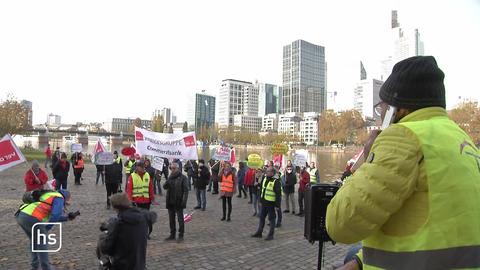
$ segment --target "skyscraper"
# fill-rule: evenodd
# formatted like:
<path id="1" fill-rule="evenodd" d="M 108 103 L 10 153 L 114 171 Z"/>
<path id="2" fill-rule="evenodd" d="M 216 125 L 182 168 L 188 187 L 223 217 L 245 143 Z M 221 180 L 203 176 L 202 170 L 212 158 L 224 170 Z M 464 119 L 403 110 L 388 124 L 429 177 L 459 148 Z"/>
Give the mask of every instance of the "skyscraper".
<path id="1" fill-rule="evenodd" d="M 27 100 L 22 100 L 21 103 L 22 107 L 23 106 L 27 113 L 27 125 L 28 127 L 32 127 L 33 117 L 33 111 L 32 102 Z"/>
<path id="2" fill-rule="evenodd" d="M 268 114 L 275 113 L 279 113 L 279 107 L 280 101 L 279 97 L 280 91 L 279 87 L 276 85 L 265 83 L 259 82 L 255 82 L 255 86 L 258 90 L 258 116 L 262 117 Z"/>
<path id="3" fill-rule="evenodd" d="M 249 82 L 231 79 L 224 79 L 222 82 L 216 102 L 217 109 L 216 110 L 216 120 L 221 127 L 225 127 L 234 125 L 234 115 L 240 115 L 244 114 L 250 116 L 258 116 L 258 91 L 255 91 L 254 86 L 251 82 Z"/>
<path id="4" fill-rule="evenodd" d="M 383 60 L 381 64 L 382 74 L 382 79 L 386 80 L 392 71 L 393 65 L 400 61 L 410 57 L 415 56 L 424 55 L 424 44 L 421 38 L 420 33 L 418 29 L 406 29 L 401 27 L 398 18 L 398 14 L 396 10 L 392 10 L 391 27 L 391 32 L 393 45 L 391 54 L 388 59 Z"/>
<path id="5" fill-rule="evenodd" d="M 321 112 L 326 109 L 327 101 L 326 78 L 325 47 L 317 45 L 301 40 L 297 40 L 283 47 L 283 74 L 282 113 L 293 112 Z"/>
<path id="6" fill-rule="evenodd" d="M 201 92 L 194 95 L 189 103 L 189 107 L 188 124 L 191 127 L 195 127 L 195 131 L 199 131 L 202 127 L 209 128 L 213 127 L 215 120 L 215 111 L 216 101 L 215 97 L 207 94 L 205 90 L 202 90 Z"/>

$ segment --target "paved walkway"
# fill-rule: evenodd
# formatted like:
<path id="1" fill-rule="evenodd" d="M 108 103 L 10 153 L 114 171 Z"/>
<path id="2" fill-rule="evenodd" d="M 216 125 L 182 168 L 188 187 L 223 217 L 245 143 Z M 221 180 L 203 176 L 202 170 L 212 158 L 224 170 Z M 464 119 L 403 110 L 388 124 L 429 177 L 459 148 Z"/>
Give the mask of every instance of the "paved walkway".
<path id="1" fill-rule="evenodd" d="M 233 197 L 232 222 L 221 222 L 221 202 L 216 195 L 207 193 L 207 210 L 195 212 L 192 221 L 186 224 L 185 241 L 181 243 L 162 241 L 169 234 L 168 219 L 165 207 L 165 197 L 158 197 L 160 204 L 151 209 L 159 214 L 159 221 L 155 224 L 151 239 L 148 244 L 147 257 L 147 269 L 316 269 L 317 262 L 318 244 L 312 245 L 303 238 L 303 219 L 289 214 L 284 214 L 283 226 L 275 231 L 275 240 L 267 242 L 262 239 L 250 238 L 258 226 L 258 219 L 252 216 L 251 206 L 246 199 Z M 97 269 L 97 261 L 95 253 L 96 244 L 99 233 L 99 223 L 115 215 L 114 211 L 105 209 L 106 194 L 104 185 L 95 186 L 95 166 L 88 165 L 84 174 L 83 186 L 73 186 L 73 174 L 69 179 L 69 189 L 72 193 L 72 201 L 71 210 L 81 210 L 81 215 L 75 221 L 64 223 L 62 249 L 59 253 L 51 254 L 50 261 L 58 269 Z M 20 165 L 7 171 L 0 173 L 0 269 L 29 269 L 30 257 L 27 251 L 28 244 L 27 237 L 14 220 L 13 215 L 20 203 L 24 190 L 23 175 L 27 168 L 27 165 Z M 329 269 L 342 260 L 349 246 L 326 244 L 323 269 Z M 192 209 L 197 204 L 193 190 L 189 195 L 187 209 Z"/>

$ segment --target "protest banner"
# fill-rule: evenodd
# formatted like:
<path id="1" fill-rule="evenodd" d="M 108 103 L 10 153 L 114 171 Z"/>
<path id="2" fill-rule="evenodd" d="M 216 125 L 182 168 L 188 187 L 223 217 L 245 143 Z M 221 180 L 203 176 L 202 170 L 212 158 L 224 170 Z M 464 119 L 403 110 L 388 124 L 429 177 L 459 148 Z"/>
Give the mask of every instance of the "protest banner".
<path id="1" fill-rule="evenodd" d="M 157 156 L 153 156 L 151 162 L 151 166 L 155 169 L 161 171 L 163 170 L 164 163 L 164 159 L 161 157 Z"/>
<path id="2" fill-rule="evenodd" d="M 137 153 L 141 155 L 146 155 L 162 157 L 170 159 L 190 159 L 197 160 L 198 158 L 196 143 L 195 132 L 189 132 L 177 134 L 163 133 L 159 133 L 135 127 L 135 145 Z"/>
<path id="3" fill-rule="evenodd" d="M 276 143 L 271 146 L 271 150 L 272 154 L 277 155 L 277 154 L 281 154 L 283 155 L 287 154 L 288 150 L 289 149 L 287 145 L 283 143 Z"/>
<path id="4" fill-rule="evenodd" d="M 25 162 L 26 160 L 22 153 L 16 145 L 13 140 L 9 134 L 6 134 L 0 141 L 0 171 L 3 171 L 9 168 L 19 164 Z"/>
<path id="5" fill-rule="evenodd" d="M 95 165 L 108 165 L 113 164 L 114 160 L 114 156 L 113 153 L 109 152 L 99 152 L 95 154 Z"/>
<path id="6" fill-rule="evenodd" d="M 75 144 L 71 144 L 71 152 L 73 153 L 78 152 L 82 152 L 83 148 L 82 144 L 78 143 L 73 143 Z"/>
<path id="7" fill-rule="evenodd" d="M 263 167 L 264 163 L 264 162 L 260 155 L 256 154 L 250 154 L 247 159 L 247 166 L 250 168 L 255 169 L 259 169 Z"/>
<path id="8" fill-rule="evenodd" d="M 232 150 L 230 147 L 220 146 L 214 150 L 213 157 L 214 160 L 227 161 L 231 161 L 232 157 Z"/>
<path id="9" fill-rule="evenodd" d="M 293 164 L 296 166 L 305 167 L 307 163 L 308 159 L 308 151 L 303 149 L 298 149 L 300 150 L 295 150 L 294 159 Z"/>

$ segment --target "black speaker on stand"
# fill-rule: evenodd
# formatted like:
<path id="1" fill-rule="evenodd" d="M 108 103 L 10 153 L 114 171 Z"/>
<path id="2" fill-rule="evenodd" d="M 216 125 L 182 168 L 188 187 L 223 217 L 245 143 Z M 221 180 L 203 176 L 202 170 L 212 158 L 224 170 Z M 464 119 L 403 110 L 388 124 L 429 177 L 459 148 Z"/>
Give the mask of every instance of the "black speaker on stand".
<path id="1" fill-rule="evenodd" d="M 321 269 L 324 242 L 328 242 L 331 241 L 334 245 L 334 241 L 329 236 L 326 229 L 326 213 L 327 207 L 330 202 L 338 190 L 340 186 L 329 184 L 315 184 L 317 185 L 308 186 L 305 191 L 305 213 L 304 236 L 312 245 L 315 241 L 319 241 L 318 265 L 317 269 Z"/>

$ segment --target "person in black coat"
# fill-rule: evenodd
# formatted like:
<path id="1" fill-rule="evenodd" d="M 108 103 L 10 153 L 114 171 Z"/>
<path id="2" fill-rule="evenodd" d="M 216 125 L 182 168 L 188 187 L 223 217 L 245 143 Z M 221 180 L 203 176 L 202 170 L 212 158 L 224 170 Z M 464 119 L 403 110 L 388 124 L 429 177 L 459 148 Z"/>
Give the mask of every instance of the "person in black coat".
<path id="1" fill-rule="evenodd" d="M 213 184 L 213 189 L 212 194 L 218 194 L 219 192 L 219 176 L 218 176 L 220 169 L 220 161 L 216 161 L 212 159 L 209 162 L 209 163 L 211 170 L 211 178 L 208 190 L 209 192 L 211 189 Z"/>
<path id="2" fill-rule="evenodd" d="M 67 160 L 67 155 L 63 152 L 59 161 L 55 163 L 55 164 L 52 171 L 54 177 L 56 181 L 56 190 L 63 189 L 67 189 L 67 183 L 70 166 L 70 164 Z"/>
<path id="3" fill-rule="evenodd" d="M 107 193 L 107 209 L 110 209 L 110 196 L 117 193 L 119 190 L 120 185 L 122 181 L 122 176 L 123 178 L 122 171 L 123 167 L 122 164 L 122 160 L 118 157 L 118 153 L 116 150 L 114 153 L 114 161 L 113 163 L 109 165 L 105 165 L 105 185 Z"/>
<path id="4" fill-rule="evenodd" d="M 179 167 L 178 163 L 172 162 L 170 166 L 171 173 L 169 177 L 163 187 L 166 191 L 166 207 L 168 210 L 169 215 L 170 231 L 170 236 L 164 240 L 170 241 L 171 240 L 175 240 L 176 227 L 175 216 L 176 214 L 179 225 L 179 233 L 178 240 L 181 241 L 183 240 L 184 232 L 184 222 L 183 211 L 186 207 L 188 196 L 188 181 L 186 176 L 182 174 L 182 172 Z"/>
<path id="5" fill-rule="evenodd" d="M 205 162 L 202 158 L 198 163 L 199 163 L 198 167 L 199 166 L 195 183 L 196 194 L 197 200 L 197 206 L 193 209 L 202 209 L 202 211 L 205 211 L 206 205 L 206 188 L 209 183 L 211 174 L 210 173 L 209 169 L 206 165 L 205 167 Z"/>
<path id="6" fill-rule="evenodd" d="M 117 218 L 112 220 L 108 223 L 106 236 L 100 239 L 99 248 L 101 254 L 108 255 L 110 258 L 111 267 L 107 269 L 116 270 L 122 270 L 126 269 L 133 270 L 144 270 L 146 266 L 146 259 L 148 228 L 148 224 L 153 224 L 156 220 L 156 213 L 149 211 L 132 207 L 131 203 L 125 193 L 120 193 L 112 196 L 111 201 L 113 208 L 117 210 L 118 214 Z"/>

